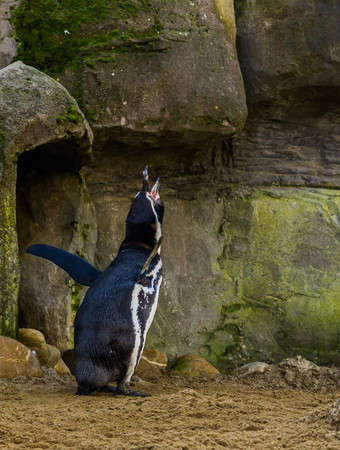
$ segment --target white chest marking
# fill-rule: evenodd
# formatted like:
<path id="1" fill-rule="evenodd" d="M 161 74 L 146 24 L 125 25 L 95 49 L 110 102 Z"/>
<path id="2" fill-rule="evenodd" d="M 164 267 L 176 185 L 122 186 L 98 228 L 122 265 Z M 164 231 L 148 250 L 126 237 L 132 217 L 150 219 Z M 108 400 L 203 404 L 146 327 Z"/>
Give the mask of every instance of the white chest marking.
<path id="1" fill-rule="evenodd" d="M 149 200 L 149 201 L 153 212 L 155 217 L 157 229 L 156 234 L 156 240 L 158 241 L 161 236 L 161 225 L 158 219 L 157 213 L 156 213 L 152 199 L 149 197 L 146 198 Z M 159 254 L 160 252 L 160 248 L 158 252 Z"/>
<path id="2" fill-rule="evenodd" d="M 148 277 L 152 280 L 151 287 L 145 287 L 137 283 L 134 288 L 132 295 L 131 309 L 132 319 L 135 335 L 135 342 L 127 372 L 125 377 L 124 382 L 129 382 L 136 368 L 143 350 L 145 342 L 145 337 L 152 322 L 157 308 L 160 285 L 161 285 L 162 277 L 157 280 L 157 274 L 162 266 L 162 261 L 160 260 Z M 142 306 L 139 298 L 141 294 L 144 301 L 146 302 L 148 296 L 155 294 L 155 297 L 151 306 L 148 318 L 144 330 L 138 316 L 138 311 Z"/>

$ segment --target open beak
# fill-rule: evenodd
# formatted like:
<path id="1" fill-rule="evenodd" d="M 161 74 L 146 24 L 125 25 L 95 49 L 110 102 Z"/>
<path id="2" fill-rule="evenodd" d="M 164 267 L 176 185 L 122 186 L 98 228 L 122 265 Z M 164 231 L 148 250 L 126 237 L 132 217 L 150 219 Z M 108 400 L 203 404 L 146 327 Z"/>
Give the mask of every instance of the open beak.
<path id="1" fill-rule="evenodd" d="M 143 184 L 142 191 L 145 192 L 150 192 L 149 180 L 148 173 L 148 166 L 146 166 L 143 172 Z"/>
<path id="2" fill-rule="evenodd" d="M 160 198 L 159 193 L 158 194 L 159 189 L 160 179 L 158 178 L 156 182 L 151 191 L 151 193 L 152 197 L 156 200 Z"/>

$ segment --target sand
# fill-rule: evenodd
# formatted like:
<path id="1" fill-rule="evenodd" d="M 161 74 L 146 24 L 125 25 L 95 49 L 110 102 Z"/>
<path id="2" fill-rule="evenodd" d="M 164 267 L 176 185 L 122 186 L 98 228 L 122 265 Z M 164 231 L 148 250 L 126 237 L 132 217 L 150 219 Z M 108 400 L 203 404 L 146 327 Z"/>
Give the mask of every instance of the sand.
<path id="1" fill-rule="evenodd" d="M 167 373 L 147 384 L 136 383 L 134 388 L 150 393 L 152 397 L 140 398 L 131 398 L 102 393 L 98 393 L 85 397 L 75 396 L 76 385 L 73 377 L 56 375 L 51 369 L 44 371 L 43 379 L 20 378 L 13 380 L 0 380 L 0 449 L 63 449 L 67 448 L 84 449 L 275 449 L 283 448 L 306 449 L 340 449 L 340 433 L 328 423 L 327 416 L 330 407 L 340 395 L 339 388 L 330 390 L 324 387 L 318 390 L 280 387 L 275 382 L 265 383 L 257 378 L 244 380 L 231 376 L 207 376 L 189 380 L 175 373 Z"/>

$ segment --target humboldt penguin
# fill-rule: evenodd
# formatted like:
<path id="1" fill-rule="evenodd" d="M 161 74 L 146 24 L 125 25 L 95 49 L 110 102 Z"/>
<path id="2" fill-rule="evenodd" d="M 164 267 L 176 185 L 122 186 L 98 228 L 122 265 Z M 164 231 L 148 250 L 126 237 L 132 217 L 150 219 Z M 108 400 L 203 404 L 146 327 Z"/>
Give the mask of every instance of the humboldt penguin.
<path id="1" fill-rule="evenodd" d="M 75 375 L 78 386 L 77 395 L 88 395 L 96 390 L 101 390 L 128 396 L 144 396 L 149 395 L 138 391 L 130 391 L 130 381 L 141 357 L 147 333 L 155 314 L 162 277 L 162 265 L 160 249 L 164 208 L 159 195 L 159 178 L 151 190 L 148 181 L 148 171 L 147 166 L 143 173 L 143 189 L 136 195 L 126 220 L 126 231 L 125 238 L 120 246 L 117 256 L 103 273 L 77 256 L 51 246 L 38 244 L 28 248 L 27 252 L 52 261 L 64 270 L 79 283 L 90 286 L 76 315 L 74 326 L 75 352 Z M 110 386 L 109 382 L 117 382 L 117 387 Z"/>

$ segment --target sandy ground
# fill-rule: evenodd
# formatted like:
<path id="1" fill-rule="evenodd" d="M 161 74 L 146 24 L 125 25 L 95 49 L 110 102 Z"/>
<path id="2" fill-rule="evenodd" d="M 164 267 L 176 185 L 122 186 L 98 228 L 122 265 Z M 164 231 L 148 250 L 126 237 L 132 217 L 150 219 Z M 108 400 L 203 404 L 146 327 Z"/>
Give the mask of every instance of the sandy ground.
<path id="1" fill-rule="evenodd" d="M 248 379 L 246 383 L 233 377 L 219 376 L 201 378 L 190 381 L 174 373 L 166 374 L 151 384 L 136 383 L 135 387 L 153 395 L 146 398 L 130 398 L 101 393 L 85 397 L 75 396 L 75 378 L 55 376 L 50 368 L 41 379 L 19 378 L 15 380 L 0 380 L 0 449 L 62 449 L 66 448 L 87 449 L 214 449 L 222 448 L 235 449 L 276 449 L 280 448 L 309 449 L 340 449 L 340 431 L 335 431 L 327 421 L 327 414 L 331 405 L 340 395 L 339 388 L 315 390 L 280 387 Z"/>

